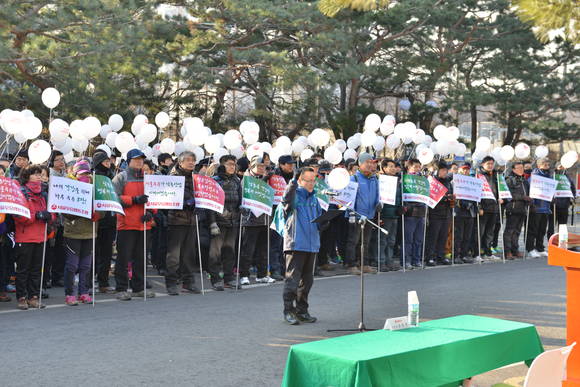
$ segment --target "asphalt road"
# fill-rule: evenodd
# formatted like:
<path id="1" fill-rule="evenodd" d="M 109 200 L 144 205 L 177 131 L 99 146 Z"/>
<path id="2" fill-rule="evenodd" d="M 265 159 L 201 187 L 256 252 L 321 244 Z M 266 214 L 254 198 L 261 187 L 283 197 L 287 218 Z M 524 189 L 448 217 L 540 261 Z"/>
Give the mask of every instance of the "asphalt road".
<path id="1" fill-rule="evenodd" d="M 44 310 L 16 311 L 14 302 L 0 304 L 0 333 L 3 345 L 0 386 L 185 386 L 280 386 L 289 345 L 336 336 L 340 333 L 327 333 L 327 329 L 356 327 L 358 322 L 359 278 L 354 276 L 336 276 L 317 279 L 311 293 L 311 313 L 319 318 L 318 323 L 288 327 L 282 320 L 282 283 L 255 286 L 238 292 L 208 292 L 204 295 L 160 296 L 154 299 L 119 302 L 112 297 L 98 296 L 96 307 L 85 305 L 70 307 L 62 305 L 64 297 L 62 288 L 51 289 L 50 306 Z M 367 327 L 381 328 L 386 317 L 406 315 L 406 295 L 408 290 L 417 290 L 421 301 L 421 321 L 463 314 L 474 314 L 535 323 L 546 348 L 565 345 L 565 275 L 563 269 L 546 265 L 546 259 L 533 260 L 438 268 L 366 276 L 365 319 Z M 517 365 L 475 377 L 477 387 L 505 381 L 522 384 L 525 366 Z M 156 286 L 163 284 L 160 278 L 152 278 Z"/>

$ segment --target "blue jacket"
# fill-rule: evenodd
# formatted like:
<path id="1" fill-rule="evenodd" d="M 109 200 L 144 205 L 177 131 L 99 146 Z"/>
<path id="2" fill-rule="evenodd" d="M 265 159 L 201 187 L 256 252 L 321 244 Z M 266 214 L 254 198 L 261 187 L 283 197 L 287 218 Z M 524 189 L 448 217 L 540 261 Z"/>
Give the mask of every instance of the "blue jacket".
<path id="1" fill-rule="evenodd" d="M 551 202 L 539 199 L 534 199 L 533 202 L 535 210 L 536 213 L 541 214 L 551 214 Z M 537 168 L 535 168 L 532 173 L 532 175 L 537 175 L 543 177 L 552 179 L 552 177 L 549 173 L 545 173 L 541 170 Z M 531 176 L 529 180 L 529 181 L 531 185 Z"/>
<path id="2" fill-rule="evenodd" d="M 355 175 L 351 176 L 351 182 L 358 182 L 358 187 L 354 209 L 362 215 L 370 219 L 374 218 L 377 207 L 379 203 L 379 187 L 378 178 L 374 175 L 367 177 L 358 170 Z"/>
<path id="3" fill-rule="evenodd" d="M 281 204 L 284 209 L 285 220 L 284 235 L 284 252 L 293 251 L 297 251 L 313 253 L 318 253 L 320 248 L 319 224 L 311 221 L 322 215 L 323 211 L 314 192 L 308 192 L 305 188 L 299 187 L 296 180 L 292 180 L 288 185 L 284 194 Z"/>

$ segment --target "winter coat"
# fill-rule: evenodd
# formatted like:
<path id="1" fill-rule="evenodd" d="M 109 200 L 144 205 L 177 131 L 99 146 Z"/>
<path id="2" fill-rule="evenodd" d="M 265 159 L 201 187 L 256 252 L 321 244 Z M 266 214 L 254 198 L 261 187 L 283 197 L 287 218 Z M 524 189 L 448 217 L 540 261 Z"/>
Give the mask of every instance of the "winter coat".
<path id="1" fill-rule="evenodd" d="M 284 216 L 286 220 L 284 232 L 284 252 L 297 251 L 313 253 L 318 253 L 320 246 L 319 224 L 311 221 L 322 215 L 323 211 L 314 192 L 309 192 L 305 189 L 298 186 L 297 180 L 293 179 L 287 187 L 280 205 L 284 206 Z"/>
<path id="2" fill-rule="evenodd" d="M 490 188 L 496 200 L 488 199 L 481 199 L 480 206 L 482 210 L 486 213 L 499 213 L 498 196 L 499 191 L 498 186 L 498 180 L 497 173 L 495 170 L 489 173 L 482 168 L 480 168 L 478 174 L 484 176 L 487 181 Z"/>
<path id="3" fill-rule="evenodd" d="M 505 207 L 508 214 L 526 214 L 528 205 L 532 203 L 523 199 L 529 196 L 529 184 L 523 175 L 521 176 L 512 173 L 506 177 L 506 183 L 510 191 L 512 198 L 508 202 Z"/>
<path id="4" fill-rule="evenodd" d="M 168 226 L 195 226 L 196 222 L 195 210 L 191 209 L 185 209 L 179 210 L 168 210 L 167 222 Z M 192 171 L 187 171 L 176 165 L 170 173 L 170 176 L 185 176 L 184 195 L 183 200 L 184 206 L 187 201 L 194 198 L 194 194 L 193 175 Z"/>
<path id="5" fill-rule="evenodd" d="M 215 222 L 221 227 L 238 227 L 240 219 L 240 207 L 242 199 L 242 188 L 241 181 L 237 175 L 227 175 L 223 170 L 218 168 L 218 172 L 217 176 L 214 176 L 214 180 L 219 184 L 224 191 L 225 197 L 224 210 L 222 214 L 212 211 L 211 215 L 215 218 Z"/>
<path id="6" fill-rule="evenodd" d="M 354 206 L 354 210 L 370 219 L 374 218 L 379 201 L 379 187 L 378 178 L 374 175 L 367 177 L 358 170 L 350 179 L 350 181 L 358 183 L 358 187 Z M 348 213 L 344 215 L 348 217 Z"/>
<path id="7" fill-rule="evenodd" d="M 551 214 L 551 202 L 539 199 L 533 199 L 533 204 L 535 213 L 542 214 Z M 549 171 L 545 172 L 537 168 L 535 168 L 532 173 L 532 176 L 537 175 L 546 178 L 552 179 L 552 177 L 549 173 Z M 531 184 L 531 175 L 529 181 Z"/>
<path id="8" fill-rule="evenodd" d="M 13 216 L 15 224 L 15 243 L 44 243 L 46 222 L 36 219 L 36 213 L 42 211 L 46 211 L 47 209 L 46 192 L 42 191 L 40 182 L 37 184 L 30 182 L 20 188 L 26 199 L 28 208 L 30 211 L 30 219 L 23 216 Z M 55 214 L 52 214 L 52 222 L 54 222 L 56 218 Z"/>
<path id="9" fill-rule="evenodd" d="M 145 213 L 144 204 L 133 204 L 133 197 L 143 195 L 144 193 L 143 172 L 140 170 L 129 168 L 113 178 L 113 185 L 124 209 L 125 215 L 120 214 L 116 214 L 117 218 L 117 230 L 134 230 L 143 231 L 143 226 L 142 217 Z M 146 229 L 150 230 L 153 222 L 149 221 L 146 225 Z M 155 214 L 156 210 L 151 211 Z"/>

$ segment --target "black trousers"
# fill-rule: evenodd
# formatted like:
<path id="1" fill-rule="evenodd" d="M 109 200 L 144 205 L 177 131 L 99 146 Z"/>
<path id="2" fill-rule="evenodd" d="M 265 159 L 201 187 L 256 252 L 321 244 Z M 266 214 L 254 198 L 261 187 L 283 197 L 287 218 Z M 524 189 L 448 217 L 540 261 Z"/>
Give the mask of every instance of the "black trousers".
<path id="1" fill-rule="evenodd" d="M 12 247 L 12 243 L 7 236 L 4 236 L 4 240 L 0 244 L 0 293 L 6 292 L 6 287 L 9 283 L 9 278 L 14 272 L 14 251 Z"/>
<path id="2" fill-rule="evenodd" d="M 47 241 L 47 246 L 44 269 L 44 280 L 45 284 L 52 282 L 53 284 L 63 279 L 64 277 L 64 273 L 65 257 L 66 255 L 64 247 L 64 228 L 59 226 L 56 232 L 55 237 Z"/>
<path id="3" fill-rule="evenodd" d="M 459 217 L 455 217 L 454 241 L 455 257 L 468 257 L 471 246 L 471 240 L 475 223 L 475 218 L 469 217 Z"/>
<path id="4" fill-rule="evenodd" d="M 223 270 L 223 277 L 224 281 L 228 282 L 234 279 L 234 275 L 233 270 L 237 257 L 235 248 L 238 237 L 239 227 L 226 227 L 222 226 L 220 229 L 220 234 L 212 238 L 210 244 L 210 253 L 209 268 L 208 272 L 210 273 L 212 284 L 220 280 L 219 273 Z"/>
<path id="5" fill-rule="evenodd" d="M 181 277 L 184 286 L 189 287 L 195 283 L 194 273 L 196 266 L 196 261 L 199 257 L 198 252 L 197 236 L 195 226 L 168 226 L 168 250 L 166 262 L 166 277 L 165 275 L 166 286 L 175 286 L 179 277 Z"/>
<path id="6" fill-rule="evenodd" d="M 489 213 L 487 212 L 479 217 L 480 229 L 481 246 L 484 255 L 492 255 L 491 249 L 493 241 L 495 229 L 496 222 L 498 217 L 498 213 Z"/>
<path id="7" fill-rule="evenodd" d="M 117 233 L 115 228 L 99 228 L 97 232 L 97 238 L 95 242 L 95 254 L 97 279 L 100 287 L 109 287 L 109 275 L 113 252 L 113 244 Z"/>
<path id="8" fill-rule="evenodd" d="M 16 294 L 17 298 L 30 298 L 39 296 L 41 275 L 43 247 L 43 243 L 18 243 L 16 246 Z"/>
<path id="9" fill-rule="evenodd" d="M 316 253 L 294 251 L 286 254 L 286 271 L 285 282 L 283 291 L 284 313 L 294 312 L 299 313 L 304 313 L 308 312 L 308 296 L 313 283 L 313 272 L 316 259 Z"/>
<path id="10" fill-rule="evenodd" d="M 253 260 L 255 262 L 257 270 L 257 277 L 260 278 L 267 276 L 267 240 L 269 233 L 268 227 L 264 226 L 258 226 L 254 227 L 245 227 L 242 239 L 242 245 L 240 261 L 240 277 L 250 277 L 250 272 L 249 270 Z"/>
<path id="11" fill-rule="evenodd" d="M 515 256 L 518 252 L 518 240 L 523 226 L 526 218 L 526 214 L 521 214 L 511 213 L 507 215 L 506 221 L 506 225 L 503 236 L 504 240 L 505 254 L 510 253 Z"/>
<path id="12" fill-rule="evenodd" d="M 338 254 L 344 259 L 346 255 L 347 240 L 348 232 L 348 219 L 341 216 L 338 216 L 331 221 L 331 227 L 335 228 L 336 236 L 336 242 Z"/>
<path id="13" fill-rule="evenodd" d="M 152 229 L 151 236 L 151 262 L 153 266 L 157 269 L 166 269 L 166 259 L 168 251 L 168 227 L 158 225 Z"/>
<path id="14" fill-rule="evenodd" d="M 542 214 L 534 213 L 530 215 L 528 227 L 528 232 L 526 240 L 526 250 L 529 252 L 535 249 L 539 252 L 544 252 L 544 243 L 543 243 L 549 219 L 549 217 L 554 216 L 551 214 Z"/>
<path id="15" fill-rule="evenodd" d="M 447 240 L 450 220 L 449 218 L 443 218 L 429 217 L 429 225 L 426 238 L 426 255 L 427 259 L 442 259 L 444 256 L 445 245 Z"/>
<path id="16" fill-rule="evenodd" d="M 548 225 L 548 229 L 547 233 L 548 237 L 558 232 L 558 225 L 562 224 L 566 224 L 568 221 L 568 207 L 564 208 L 556 208 L 556 226 L 554 226 L 554 216 L 553 214 L 549 216 Z M 554 211 L 554 207 L 552 207 L 552 211 Z"/>
<path id="17" fill-rule="evenodd" d="M 144 232 L 137 230 L 119 230 L 117 237 L 117 259 L 115 267 L 115 272 L 116 290 L 119 292 L 127 290 L 129 286 L 128 267 L 128 263 L 132 261 L 132 273 L 131 286 L 134 293 L 143 291 L 145 287 L 144 280 L 144 272 L 145 268 L 143 259 L 144 253 Z"/>
<path id="18" fill-rule="evenodd" d="M 362 236 L 364 243 L 364 258 L 363 265 L 376 266 L 376 262 L 371 262 L 369 252 L 371 234 L 374 228 L 368 221 L 364 226 L 364 232 L 361 228 L 361 225 L 357 223 L 348 223 L 348 233 L 346 250 L 346 254 L 344 258 L 344 264 L 349 267 L 358 266 L 360 261 L 360 254 L 357 261 L 357 250 L 360 247 L 359 242 L 361 242 L 361 230 L 363 235 Z"/>

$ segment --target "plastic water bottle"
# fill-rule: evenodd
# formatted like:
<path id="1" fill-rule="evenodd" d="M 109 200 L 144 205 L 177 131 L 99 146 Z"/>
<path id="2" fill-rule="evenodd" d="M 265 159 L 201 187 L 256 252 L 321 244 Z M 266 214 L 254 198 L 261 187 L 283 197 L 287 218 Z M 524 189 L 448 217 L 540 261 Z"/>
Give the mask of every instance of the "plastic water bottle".
<path id="1" fill-rule="evenodd" d="M 558 247 L 562 248 L 563 249 L 568 249 L 568 234 L 567 225 L 565 224 L 561 224 L 559 225 L 558 236 Z"/>
<path id="2" fill-rule="evenodd" d="M 408 291 L 408 323 L 410 327 L 419 327 L 419 300 L 416 291 Z"/>

